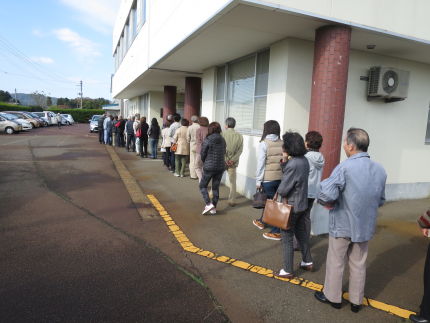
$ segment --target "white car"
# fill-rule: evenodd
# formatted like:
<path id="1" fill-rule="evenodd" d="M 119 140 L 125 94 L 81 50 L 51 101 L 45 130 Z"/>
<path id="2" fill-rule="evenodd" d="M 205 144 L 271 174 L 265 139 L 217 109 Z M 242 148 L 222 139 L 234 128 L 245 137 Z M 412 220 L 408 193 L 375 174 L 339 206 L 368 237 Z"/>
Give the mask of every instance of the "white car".
<path id="1" fill-rule="evenodd" d="M 61 115 L 65 120 L 67 125 L 73 125 L 75 123 L 73 118 L 72 115 L 68 114 L 61 114 Z"/>
<path id="2" fill-rule="evenodd" d="M 0 113 L 1 116 L 8 120 L 13 121 L 21 125 L 22 126 L 22 130 L 27 131 L 33 129 L 33 127 L 31 123 L 23 119 L 21 119 L 16 116 L 12 114 L 6 113 Z"/>
<path id="3" fill-rule="evenodd" d="M 34 112 L 34 113 L 43 118 L 47 121 L 49 125 L 57 125 L 57 119 L 56 114 L 50 111 L 44 111 L 40 112 Z"/>

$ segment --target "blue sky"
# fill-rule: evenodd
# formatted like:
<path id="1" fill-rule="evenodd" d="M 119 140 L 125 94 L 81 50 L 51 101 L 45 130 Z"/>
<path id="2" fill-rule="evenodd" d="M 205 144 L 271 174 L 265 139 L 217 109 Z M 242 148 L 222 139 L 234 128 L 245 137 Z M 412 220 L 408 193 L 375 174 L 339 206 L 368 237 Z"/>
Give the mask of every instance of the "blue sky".
<path id="1" fill-rule="evenodd" d="M 83 92 L 84 96 L 93 98 L 100 97 L 111 99 L 110 90 L 110 76 L 113 71 L 112 46 L 112 30 L 118 8 L 121 0 L 2 0 L 0 15 L 0 89 L 13 93 L 15 88 L 21 93 L 44 92 L 47 96 L 77 98 L 79 80 L 83 80 Z"/>

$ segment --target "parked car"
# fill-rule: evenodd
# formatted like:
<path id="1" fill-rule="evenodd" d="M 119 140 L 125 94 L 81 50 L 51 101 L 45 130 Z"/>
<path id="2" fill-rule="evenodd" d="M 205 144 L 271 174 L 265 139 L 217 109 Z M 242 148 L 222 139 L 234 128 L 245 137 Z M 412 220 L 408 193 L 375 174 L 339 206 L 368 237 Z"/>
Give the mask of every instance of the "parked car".
<path id="1" fill-rule="evenodd" d="M 64 119 L 66 120 L 66 124 L 69 125 L 73 125 L 75 123 L 73 118 L 72 115 L 68 114 L 61 114 Z"/>
<path id="2" fill-rule="evenodd" d="M 93 115 L 91 119 L 89 120 L 90 122 L 90 132 L 98 132 L 98 120 L 103 116 L 101 115 Z"/>
<path id="3" fill-rule="evenodd" d="M 56 114 L 51 111 L 44 111 L 40 112 L 36 112 L 34 113 L 43 118 L 47 121 L 49 125 L 57 125 L 57 121 Z"/>
<path id="4" fill-rule="evenodd" d="M 35 112 L 33 113 L 40 117 L 47 122 L 48 125 L 52 125 L 51 117 L 49 112 L 48 111 L 45 111 L 41 112 Z"/>
<path id="5" fill-rule="evenodd" d="M 26 112 L 16 111 L 4 111 L 7 113 L 12 114 L 16 116 L 21 119 L 23 119 L 30 123 L 32 126 L 32 128 L 37 128 L 41 126 L 39 122 L 37 120 L 26 114 Z"/>
<path id="6" fill-rule="evenodd" d="M 47 120 L 33 112 L 28 112 L 29 116 L 30 115 L 34 118 L 38 120 L 42 126 L 47 127 L 49 125 Z"/>
<path id="7" fill-rule="evenodd" d="M 27 131 L 32 129 L 33 128 L 31 124 L 32 123 L 30 123 L 24 119 L 22 119 L 12 114 L 1 112 L 0 115 L 1 116 L 6 119 L 10 121 L 13 121 L 21 125 L 22 126 L 22 130 Z"/>
<path id="8" fill-rule="evenodd" d="M 0 116 L 0 130 L 1 132 L 5 132 L 7 134 L 11 134 L 22 131 L 22 127 L 19 123 L 12 120 L 8 120 L 8 119 L 1 115 Z"/>

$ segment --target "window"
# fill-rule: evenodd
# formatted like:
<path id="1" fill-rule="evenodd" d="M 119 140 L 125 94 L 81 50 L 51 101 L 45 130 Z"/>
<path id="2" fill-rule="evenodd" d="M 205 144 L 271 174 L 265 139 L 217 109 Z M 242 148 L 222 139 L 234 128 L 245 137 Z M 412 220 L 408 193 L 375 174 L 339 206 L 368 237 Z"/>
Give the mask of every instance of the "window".
<path id="1" fill-rule="evenodd" d="M 145 93 L 144 95 L 139 97 L 139 111 L 141 112 L 141 116 L 143 116 L 148 117 L 149 99 L 149 93 Z"/>
<path id="2" fill-rule="evenodd" d="M 429 109 L 427 123 L 427 127 L 426 131 L 425 144 L 430 144 L 430 106 Z"/>
<path id="3" fill-rule="evenodd" d="M 242 132 L 252 134 L 261 134 L 266 116 L 267 86 L 268 82 L 269 54 L 269 50 L 266 50 L 243 58 L 220 67 L 217 70 L 215 119 L 219 122 L 224 123 L 225 118 L 229 116 L 236 119 L 236 129 Z"/>
<path id="4" fill-rule="evenodd" d="M 137 29 L 140 29 L 142 25 L 144 25 L 146 21 L 146 0 L 137 0 L 136 7 L 136 21 Z"/>

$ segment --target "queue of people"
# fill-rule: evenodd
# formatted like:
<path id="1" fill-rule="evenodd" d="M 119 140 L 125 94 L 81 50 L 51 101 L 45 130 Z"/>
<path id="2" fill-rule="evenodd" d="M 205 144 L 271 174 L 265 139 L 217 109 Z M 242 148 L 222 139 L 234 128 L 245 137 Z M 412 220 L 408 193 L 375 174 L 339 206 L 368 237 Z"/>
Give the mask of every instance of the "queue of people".
<path id="1" fill-rule="evenodd" d="M 371 160 L 368 153 L 369 135 L 363 128 L 349 128 L 342 143 L 347 158 L 334 169 L 329 177 L 321 182 L 322 173 L 325 162 L 324 157 L 319 151 L 324 139 L 318 131 L 310 131 L 303 137 L 297 132 L 285 132 L 282 137 L 279 123 L 273 119 L 265 122 L 257 153 L 256 190 L 263 190 L 269 200 L 278 196 L 292 206 L 287 230 L 268 226 L 261 217 L 251 222 L 260 230 L 269 228 L 269 232 L 262 234 L 265 239 L 282 240 L 283 267 L 274 276 L 290 279 L 294 277 L 294 250 L 300 250 L 302 259 L 298 267 L 304 270 L 313 271 L 314 265 L 309 242 L 311 229 L 310 213 L 314 203 L 318 203 L 329 210 L 329 241 L 324 289 L 313 294 L 317 300 L 337 309 L 342 308 L 342 282 L 345 264 L 349 264 L 349 298 L 352 312 L 359 312 L 363 303 L 369 241 L 373 238 L 376 226 L 377 210 L 385 201 L 386 172 L 381 165 Z M 161 130 L 155 117 L 149 127 L 145 118 L 131 117 L 126 121 L 121 117 L 116 120 L 109 116 L 103 119 L 104 143 L 111 144 L 110 134 L 113 126 L 118 146 L 146 157 L 149 136 L 152 158 L 156 158 L 158 141 L 161 136 L 161 149 L 164 166 L 177 177 L 185 177 L 185 169 L 188 161 L 190 178 L 199 180 L 199 188 L 204 202 L 203 215 L 216 215 L 219 196 L 219 188 L 223 174 L 227 172 L 230 184 L 229 205 L 235 207 L 236 185 L 236 171 L 243 148 L 243 136 L 234 130 L 236 123 L 235 118 L 227 118 L 223 129 L 218 122 L 211 122 L 205 117 L 191 116 L 191 123 L 177 114 L 167 116 L 167 121 Z M 424 273 L 424 293 L 420 312 L 409 317 L 414 322 L 430 322 L 430 249 L 429 245 Z M 417 220 L 425 237 L 430 235 L 430 210 Z"/>

